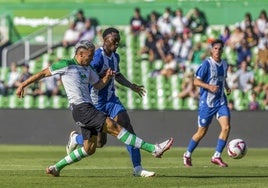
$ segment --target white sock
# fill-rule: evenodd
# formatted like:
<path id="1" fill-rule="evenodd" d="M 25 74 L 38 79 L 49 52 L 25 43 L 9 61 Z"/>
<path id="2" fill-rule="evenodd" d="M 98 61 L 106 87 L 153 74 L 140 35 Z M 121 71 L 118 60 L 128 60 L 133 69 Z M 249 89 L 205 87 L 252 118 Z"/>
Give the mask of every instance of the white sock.
<path id="1" fill-rule="evenodd" d="M 143 169 L 142 166 L 137 166 L 135 167 L 134 168 L 134 172 L 138 172 L 142 170 Z"/>
<path id="2" fill-rule="evenodd" d="M 185 153 L 186 158 L 187 157 L 191 157 L 191 152 L 187 151 Z"/>
<path id="3" fill-rule="evenodd" d="M 213 157 L 218 158 L 221 156 L 221 153 L 217 151 L 216 151 L 213 156 Z"/>

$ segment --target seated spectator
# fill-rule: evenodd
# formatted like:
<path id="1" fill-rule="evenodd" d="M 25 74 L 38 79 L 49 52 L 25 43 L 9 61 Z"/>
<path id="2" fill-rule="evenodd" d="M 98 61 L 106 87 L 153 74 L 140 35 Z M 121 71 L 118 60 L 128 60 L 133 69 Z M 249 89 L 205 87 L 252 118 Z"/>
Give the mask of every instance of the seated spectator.
<path id="1" fill-rule="evenodd" d="M 140 10 L 140 8 L 135 8 L 134 10 L 134 14 L 132 18 L 130 20 L 130 29 L 132 34 L 135 35 L 139 35 L 141 31 L 143 31 L 145 27 L 145 21 L 141 15 Z"/>
<path id="2" fill-rule="evenodd" d="M 173 19 L 171 21 L 172 25 L 175 29 L 175 34 L 177 35 L 182 34 L 188 22 L 187 18 L 183 16 L 183 12 L 182 9 L 178 8 L 175 13 L 175 17 L 173 17 Z"/>
<path id="3" fill-rule="evenodd" d="M 27 79 L 31 76 L 33 75 L 29 72 L 29 65 L 27 64 L 23 64 L 22 67 L 22 71 L 20 76 L 18 80 L 18 84 L 19 84 L 21 83 Z M 28 94 L 32 94 L 33 92 L 33 87 L 31 86 L 29 88 L 28 86 L 25 90 L 25 93 Z"/>
<path id="4" fill-rule="evenodd" d="M 81 9 L 77 12 L 76 17 L 74 21 L 74 25 L 75 29 L 76 30 L 81 33 L 82 32 L 85 30 L 85 25 L 86 19 L 84 15 L 84 11 Z"/>
<path id="5" fill-rule="evenodd" d="M 263 88 L 264 96 L 262 100 L 264 100 L 262 102 L 265 109 L 266 110 L 268 110 L 268 84 L 265 84 Z"/>
<path id="6" fill-rule="evenodd" d="M 266 29 L 267 31 L 268 25 L 268 19 L 267 15 L 266 10 L 264 10 L 264 9 L 260 11 L 259 17 L 255 20 L 254 29 L 255 33 L 259 36 L 257 37 L 264 37 L 265 33 Z"/>
<path id="7" fill-rule="evenodd" d="M 144 46 L 142 47 L 139 53 L 142 54 L 148 54 L 148 58 L 151 63 L 156 59 L 155 55 L 157 52 L 156 45 L 156 41 L 155 37 L 151 31 L 147 30 L 146 33 L 146 37 Z"/>
<path id="8" fill-rule="evenodd" d="M 78 40 L 79 41 L 86 40 L 93 41 L 95 37 L 95 28 L 91 25 L 91 21 L 90 19 L 86 19 L 85 24 L 85 29 L 81 34 Z"/>
<path id="9" fill-rule="evenodd" d="M 239 89 L 245 93 L 251 90 L 253 87 L 255 81 L 253 72 L 249 70 L 248 69 L 248 64 L 246 60 L 245 60 L 241 62 L 240 68 L 236 73 L 238 85 L 238 89 Z"/>
<path id="10" fill-rule="evenodd" d="M 257 60 L 256 58 L 255 68 L 257 68 L 261 67 L 267 69 L 268 67 L 268 28 L 265 32 L 265 33 L 264 37 L 259 38 L 258 47 Z M 264 70 L 267 72 L 268 70 Z"/>
<path id="11" fill-rule="evenodd" d="M 197 33 L 204 34 L 206 33 L 207 26 L 208 28 L 208 23 L 205 15 L 204 12 L 203 12 L 197 8 L 193 8 L 195 9 L 190 10 L 186 16 L 188 21 L 188 27 L 194 35 L 195 34 Z"/>
<path id="12" fill-rule="evenodd" d="M 66 48 L 68 48 L 75 45 L 79 39 L 80 33 L 79 31 L 75 29 L 75 23 L 73 22 L 71 22 L 68 29 L 65 31 L 62 42 L 62 46 Z"/>
<path id="13" fill-rule="evenodd" d="M 191 68 L 195 71 L 205 59 L 208 55 L 208 54 L 207 50 L 203 47 L 202 48 L 202 44 L 201 42 L 197 42 L 194 46 L 195 47 L 191 48 L 190 53 L 189 51 L 188 59 L 191 63 Z"/>
<path id="14" fill-rule="evenodd" d="M 145 24 L 146 29 L 150 29 L 151 27 L 151 25 L 157 25 L 157 20 L 158 22 L 159 15 L 156 11 L 152 11 L 149 15 L 146 21 L 146 26 Z"/>
<path id="15" fill-rule="evenodd" d="M 239 25 L 243 32 L 244 31 L 245 31 L 247 27 L 253 27 L 254 25 L 254 21 L 252 20 L 252 16 L 250 12 L 246 12 L 248 13 L 245 13 L 244 18 L 239 24 Z"/>
<path id="16" fill-rule="evenodd" d="M 163 16 L 162 16 L 158 19 L 157 24 L 158 29 L 161 34 L 161 35 L 165 35 L 169 37 L 170 38 L 172 37 L 173 33 L 173 27 L 171 22 L 170 15 L 168 13 L 164 13 Z"/>
<path id="17" fill-rule="evenodd" d="M 228 26 L 225 26 L 223 31 L 224 32 L 220 34 L 219 39 L 221 39 L 224 43 L 225 45 L 229 39 L 231 35 L 231 32 Z"/>
<path id="18" fill-rule="evenodd" d="M 171 51 L 172 52 L 174 53 L 176 57 L 178 62 L 183 66 L 188 59 L 189 54 L 191 49 L 192 49 L 192 45 L 191 34 L 188 28 L 184 29 L 183 34 L 182 36 L 178 35 L 176 40 L 172 46 Z"/>
<path id="19" fill-rule="evenodd" d="M 251 63 L 252 57 L 252 53 L 250 49 L 247 45 L 246 41 L 245 40 L 241 41 L 241 46 L 236 47 L 235 52 L 236 50 L 237 56 L 236 64 L 238 68 L 239 67 L 242 61 L 247 61 L 245 62 L 249 65 Z"/>
<path id="20" fill-rule="evenodd" d="M 191 72 L 185 72 L 184 76 L 183 77 L 182 87 L 181 91 L 178 95 L 178 97 L 184 99 L 188 97 L 194 98 L 194 99 L 198 100 L 199 96 L 199 91 L 198 86 L 197 88 L 194 84 L 194 74 L 191 70 Z"/>
<path id="21" fill-rule="evenodd" d="M 239 46 L 241 45 L 241 43 L 244 39 L 244 33 L 241 28 L 240 26 L 236 26 L 236 27 L 233 32 L 232 31 L 229 39 L 226 44 L 227 45 L 231 47 L 233 49 L 234 49 Z"/>
<path id="22" fill-rule="evenodd" d="M 156 45 L 156 50 L 157 50 L 155 55 L 155 59 L 157 60 L 161 60 L 165 62 L 166 60 L 166 55 L 170 52 L 171 48 L 171 46 L 169 42 L 169 38 L 170 39 L 168 35 L 167 34 L 157 40 Z"/>
<path id="23" fill-rule="evenodd" d="M 175 56 L 173 53 L 169 52 L 168 53 L 166 56 L 166 62 L 165 62 L 163 67 L 162 69 L 153 71 L 151 76 L 155 76 L 159 75 L 166 76 L 164 77 L 168 78 L 172 75 L 176 74 L 178 70 L 178 66 L 176 61 Z"/>
<path id="24" fill-rule="evenodd" d="M 257 100 L 257 94 L 254 92 L 252 92 L 250 96 L 250 100 L 248 104 L 248 110 L 254 111 L 259 110 L 260 110 L 260 105 L 258 101 Z"/>
<path id="25" fill-rule="evenodd" d="M 244 39 L 247 44 L 248 47 L 251 48 L 252 48 L 258 45 L 258 37 L 253 30 L 253 27 L 247 27 L 245 30 Z"/>
<path id="26" fill-rule="evenodd" d="M 13 94 L 15 90 L 19 85 L 20 84 L 19 82 L 20 74 L 18 70 L 17 69 L 17 64 L 14 62 L 12 62 L 10 66 L 10 72 L 9 72 L 7 81 L 6 86 L 6 92 L 7 96 L 9 94 Z"/>
<path id="27" fill-rule="evenodd" d="M 94 39 L 94 43 L 96 47 L 96 49 L 102 46 L 103 42 L 103 38 L 102 35 L 103 31 L 101 27 L 99 26 L 97 26 L 96 29 L 96 34 Z"/>
<path id="28" fill-rule="evenodd" d="M 238 87 L 238 76 L 236 72 L 235 71 L 235 67 L 233 65 L 229 65 L 228 68 L 227 72 L 227 76 L 226 80 L 228 87 L 232 90 L 237 89 Z"/>

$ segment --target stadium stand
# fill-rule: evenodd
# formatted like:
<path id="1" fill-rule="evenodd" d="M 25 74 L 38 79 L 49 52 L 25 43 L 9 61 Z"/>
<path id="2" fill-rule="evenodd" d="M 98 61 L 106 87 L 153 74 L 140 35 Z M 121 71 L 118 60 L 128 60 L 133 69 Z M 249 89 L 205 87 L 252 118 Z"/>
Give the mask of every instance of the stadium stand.
<path id="1" fill-rule="evenodd" d="M 160 60 L 156 60 L 152 63 L 147 59 L 138 54 L 145 41 L 145 36 L 142 34 L 134 36 L 130 34 L 129 26 L 120 26 L 121 36 L 121 42 L 117 52 L 121 55 L 121 59 L 120 68 L 122 73 L 130 80 L 136 83 L 144 85 L 147 91 L 147 95 L 143 98 L 141 98 L 136 94 L 125 88 L 117 84 L 117 91 L 116 91 L 122 102 L 128 109 L 161 110 L 197 110 L 197 100 L 191 97 L 181 98 L 176 97 L 178 93 L 182 90 L 182 84 L 184 77 L 180 72 L 168 78 L 161 76 L 152 77 L 150 74 L 152 70 L 161 68 L 164 63 Z M 0 95 L 0 108 L 33 108 L 42 109 L 47 108 L 56 109 L 67 108 L 68 105 L 65 94 L 50 97 L 43 95 L 34 96 L 32 95 L 26 95 L 24 99 L 17 99 L 15 95 L 12 94 L 7 96 L 3 95 Z M 33 74 L 48 66 L 48 60 L 53 62 L 59 59 L 73 57 L 73 49 L 71 46 L 68 50 L 61 46 L 56 46 L 53 50 L 32 58 L 28 63 L 30 68 L 30 72 Z M 209 25 L 205 34 L 194 34 L 192 38 L 193 45 L 199 42 L 206 43 L 220 36 L 224 26 L 214 25 Z M 247 110 L 251 92 L 244 93 L 236 88 L 228 98 L 234 101 L 235 110 Z M 252 66 L 256 83 L 257 86 L 260 83 L 268 83 L 268 76 L 263 69 L 255 68 Z M 224 52 L 224 56 L 230 64 L 235 65 L 236 63 L 236 52 L 227 46 Z M 9 67 L 0 67 L 0 78 L 4 83 L 7 82 L 9 70 Z M 256 61 L 258 52 L 257 46 L 252 49 L 252 64 Z M 265 91 L 261 91 L 257 98 L 260 104 L 265 96 Z M 261 109 L 267 109 L 267 105 L 261 105 Z M 186 70 L 191 69 L 192 68 L 188 67 L 191 63 L 186 64 Z M 234 25 L 229 28 L 234 29 Z"/>

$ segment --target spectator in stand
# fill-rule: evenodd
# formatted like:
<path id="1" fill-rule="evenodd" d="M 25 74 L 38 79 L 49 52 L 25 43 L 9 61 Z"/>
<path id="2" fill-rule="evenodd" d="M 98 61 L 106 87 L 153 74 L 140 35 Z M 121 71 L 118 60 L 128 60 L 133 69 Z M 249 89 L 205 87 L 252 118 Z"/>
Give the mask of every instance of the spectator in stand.
<path id="1" fill-rule="evenodd" d="M 172 37 L 173 33 L 173 27 L 171 21 L 170 15 L 166 12 L 158 19 L 157 25 L 159 30 L 159 31 L 162 35 L 166 35 L 170 38 Z"/>
<path id="2" fill-rule="evenodd" d="M 75 23 L 73 22 L 71 22 L 68 29 L 65 31 L 62 42 L 62 46 L 66 48 L 68 48 L 75 45 L 79 39 L 80 33 L 79 31 L 75 29 Z"/>
<path id="3" fill-rule="evenodd" d="M 263 100 L 262 102 L 265 109 L 266 110 L 268 110 L 268 84 L 265 84 L 263 88 L 264 95 Z"/>
<path id="4" fill-rule="evenodd" d="M 255 81 L 253 72 L 249 70 L 248 69 L 248 64 L 246 60 L 243 60 L 241 63 L 240 68 L 236 73 L 238 85 L 238 89 L 239 89 L 245 93 L 251 90 L 253 87 Z"/>
<path id="5" fill-rule="evenodd" d="M 20 74 L 18 70 L 17 71 L 17 66 L 16 62 L 12 62 L 10 66 L 10 73 L 9 71 L 6 87 L 6 95 L 13 94 L 15 90 L 19 85 L 20 84 L 19 82 Z"/>
<path id="6" fill-rule="evenodd" d="M 182 9 L 178 8 L 175 13 L 175 17 L 173 17 L 171 22 L 173 27 L 175 28 L 175 33 L 176 35 L 181 34 L 182 34 L 187 24 L 187 18 L 183 16 L 183 12 Z"/>
<path id="7" fill-rule="evenodd" d="M 185 72 L 183 79 L 184 77 L 182 84 L 182 89 L 180 93 L 179 92 L 178 97 L 184 99 L 188 97 L 194 98 L 194 99 L 198 100 L 199 98 L 199 91 L 198 86 L 197 88 L 194 84 L 194 74 L 191 70 L 190 72 Z"/>
<path id="8" fill-rule="evenodd" d="M 144 46 L 141 49 L 139 53 L 142 54 L 148 54 L 148 58 L 150 63 L 152 63 L 155 59 L 155 54 L 157 53 L 156 44 L 156 39 L 152 32 L 151 31 L 147 29 L 146 33 L 146 37 Z"/>
<path id="9" fill-rule="evenodd" d="M 156 51 L 155 58 L 157 60 L 161 60 L 165 62 L 166 60 L 166 55 L 170 52 L 171 48 L 171 46 L 169 42 L 170 37 L 169 39 L 169 37 L 168 34 L 165 35 L 164 36 L 157 40 L 156 45 L 157 53 Z"/>
<path id="10" fill-rule="evenodd" d="M 29 70 L 29 65 L 27 64 L 23 64 L 22 67 L 22 72 L 18 80 L 17 86 L 18 85 L 26 80 L 31 76 L 32 76 L 32 72 L 31 74 Z M 25 91 L 27 91 L 24 93 L 28 94 L 32 94 L 34 89 L 32 85 L 31 87 L 27 88 L 26 89 Z"/>
<path id="11" fill-rule="evenodd" d="M 200 10 L 197 8 L 193 8 L 195 9 L 190 10 L 186 16 L 188 21 L 188 27 L 194 35 L 195 34 L 199 33 L 201 34 L 205 34 L 208 24 L 205 14 Z"/>
<path id="12" fill-rule="evenodd" d="M 156 11 L 152 11 L 149 15 L 146 22 L 146 28 L 149 29 L 151 28 L 151 25 L 157 25 L 157 20 L 158 22 L 159 15 Z"/>
<path id="13" fill-rule="evenodd" d="M 87 40 L 92 42 L 94 40 L 95 36 L 95 29 L 93 25 L 92 27 L 91 21 L 90 19 L 86 19 L 85 24 L 85 29 L 81 34 L 78 40 L 78 41 Z"/>
<path id="14" fill-rule="evenodd" d="M 161 75 L 167 78 L 168 78 L 172 75 L 176 74 L 178 70 L 178 66 L 176 61 L 175 56 L 172 52 L 168 52 L 168 54 L 166 56 L 166 60 L 165 64 L 164 64 L 162 69 L 153 71 L 151 76 L 154 76 Z"/>
<path id="15" fill-rule="evenodd" d="M 103 43 L 102 33 L 103 31 L 101 27 L 99 26 L 97 26 L 96 29 L 96 35 L 94 39 L 94 43 L 96 47 L 97 48 L 101 47 Z"/>
<path id="16" fill-rule="evenodd" d="M 239 24 L 240 28 L 241 26 L 242 31 L 245 31 L 247 27 L 253 27 L 254 25 L 254 23 L 252 19 L 251 13 L 247 12 L 244 16 L 244 20 L 242 20 Z"/>
<path id="17" fill-rule="evenodd" d="M 220 34 L 219 39 L 221 39 L 224 43 L 225 45 L 229 39 L 231 35 L 231 32 L 229 26 L 225 26 L 223 30 L 223 32 L 224 33 Z"/>
<path id="18" fill-rule="evenodd" d="M 237 47 L 236 48 L 235 50 L 237 54 L 237 58 L 236 62 L 238 68 L 239 67 L 242 61 L 246 61 L 248 65 L 251 63 L 252 57 L 252 53 L 245 40 L 242 40 L 240 45 L 242 45 Z"/>
<path id="19" fill-rule="evenodd" d="M 248 109 L 252 111 L 260 110 L 260 105 L 258 101 L 257 100 L 257 94 L 254 92 L 252 92 L 250 96 L 250 100 L 248 104 Z"/>
<path id="20" fill-rule="evenodd" d="M 202 48 L 202 44 L 201 42 L 197 42 L 197 44 L 196 42 L 194 46 L 189 52 L 188 59 L 191 63 L 191 67 L 195 72 L 197 69 L 200 65 L 205 59 L 208 55 L 208 51 L 203 47 Z"/>
<path id="21" fill-rule="evenodd" d="M 242 41 L 243 39 L 244 41 L 244 33 L 241 28 L 240 26 L 236 26 L 233 32 L 232 31 L 229 39 L 226 44 L 228 45 L 226 46 L 230 46 L 233 50 L 234 49 L 238 46 L 240 46 L 240 44 Z"/>
<path id="22" fill-rule="evenodd" d="M 264 9 L 260 11 L 259 17 L 255 20 L 254 27 L 255 32 L 258 36 L 259 37 L 264 37 L 265 33 L 265 32 L 268 28 L 268 19 L 266 9 L 265 11 Z"/>
<path id="23" fill-rule="evenodd" d="M 246 27 L 244 36 L 244 40 L 246 41 L 248 47 L 251 48 L 252 48 L 258 45 L 258 37 L 256 33 L 254 32 L 253 27 Z"/>
<path id="24" fill-rule="evenodd" d="M 84 13 L 85 12 L 81 9 L 77 12 L 76 17 L 74 21 L 74 24 L 75 30 L 79 31 L 80 33 L 84 31 L 85 29 L 85 25 L 86 19 Z"/>
<path id="25" fill-rule="evenodd" d="M 227 76 L 226 80 L 227 84 L 231 90 L 233 90 L 238 88 L 238 84 L 237 80 L 238 81 L 237 77 L 238 75 L 236 74 L 234 65 L 229 64 L 227 72 Z"/>
<path id="26" fill-rule="evenodd" d="M 258 51 L 257 58 L 255 64 L 255 68 L 257 68 L 261 67 L 265 69 L 265 72 L 268 72 L 268 28 L 265 32 L 265 33 L 264 37 L 259 38 L 258 47 Z"/>
<path id="27" fill-rule="evenodd" d="M 193 45 L 192 44 L 191 34 L 189 29 L 187 28 L 185 28 L 182 35 L 183 36 L 179 35 L 178 34 L 177 39 L 174 43 L 171 49 L 171 50 L 175 55 L 179 64 L 182 66 L 184 66 L 185 63 L 188 59 L 188 57 Z"/>
<path id="28" fill-rule="evenodd" d="M 130 20 L 130 25 L 131 33 L 135 36 L 140 34 L 140 32 L 144 30 L 145 26 L 145 21 L 143 17 L 142 17 L 140 12 L 140 8 L 136 7 L 134 10 L 134 14 L 133 16 Z"/>

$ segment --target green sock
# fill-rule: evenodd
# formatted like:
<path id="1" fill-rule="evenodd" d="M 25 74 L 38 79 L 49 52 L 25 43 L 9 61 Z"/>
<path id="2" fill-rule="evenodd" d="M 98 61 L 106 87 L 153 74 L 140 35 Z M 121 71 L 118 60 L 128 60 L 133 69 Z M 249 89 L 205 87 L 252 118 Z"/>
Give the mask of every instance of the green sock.
<path id="1" fill-rule="evenodd" d="M 140 138 L 133 134 L 127 131 L 126 129 L 122 128 L 122 129 L 119 134 L 118 133 L 117 139 L 126 144 L 129 145 L 133 146 L 137 148 L 140 148 L 148 152 L 152 153 L 155 149 L 155 145 L 153 144 L 148 143 L 144 141 Z"/>
<path id="2" fill-rule="evenodd" d="M 68 155 L 64 158 L 55 164 L 56 167 L 58 171 L 62 170 L 64 167 L 73 163 L 79 161 L 83 158 L 87 157 L 88 155 L 85 151 L 83 147 L 82 147 L 80 148 L 79 148 L 73 151 Z"/>

